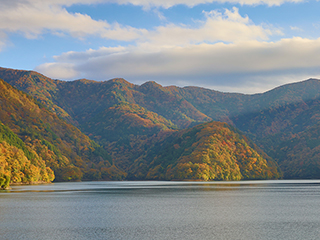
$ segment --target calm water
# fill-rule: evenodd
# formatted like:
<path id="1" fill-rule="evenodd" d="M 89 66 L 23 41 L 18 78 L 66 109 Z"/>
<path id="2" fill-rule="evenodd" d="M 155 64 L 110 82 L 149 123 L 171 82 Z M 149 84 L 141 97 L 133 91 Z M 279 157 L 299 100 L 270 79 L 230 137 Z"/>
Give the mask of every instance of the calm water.
<path id="1" fill-rule="evenodd" d="M 20 186 L 15 186 L 9 191 L 0 191 L 0 239 L 130 239 L 319 239 L 320 233 L 320 181 L 282 181 L 273 181 L 222 182 L 214 183 L 188 182 L 96 182 L 58 183 L 46 185 Z"/>

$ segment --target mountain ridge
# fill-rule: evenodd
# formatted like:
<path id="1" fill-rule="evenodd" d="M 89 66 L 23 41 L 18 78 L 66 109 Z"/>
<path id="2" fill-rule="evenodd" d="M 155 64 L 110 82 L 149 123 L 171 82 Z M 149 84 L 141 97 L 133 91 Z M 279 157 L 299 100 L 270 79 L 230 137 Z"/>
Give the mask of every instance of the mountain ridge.
<path id="1" fill-rule="evenodd" d="M 280 162 L 289 160 L 284 159 L 280 160 L 277 156 L 284 156 L 276 145 L 286 143 L 291 139 L 293 128 L 284 127 L 294 124 L 301 126 L 297 136 L 306 136 L 304 132 L 313 126 L 317 126 L 317 99 L 320 95 L 320 81 L 316 79 L 310 79 L 300 82 L 283 85 L 264 93 L 254 94 L 228 93 L 197 87 L 182 87 L 170 86 L 164 87 L 152 80 L 141 85 L 136 85 L 120 78 L 100 82 L 84 79 L 66 82 L 57 80 L 47 80 L 54 85 L 46 84 L 46 77 L 37 77 L 42 80 L 42 85 L 47 91 L 48 97 L 35 86 L 19 90 L 27 91 L 35 97 L 41 99 L 46 106 L 59 107 L 68 114 L 64 119 L 78 127 L 84 132 L 104 146 L 111 153 L 115 162 L 124 168 L 133 163 L 162 135 L 168 133 L 190 128 L 206 122 L 217 121 L 225 122 L 238 128 L 254 140 L 257 145 Z M 308 115 L 315 120 L 304 123 L 299 121 L 306 111 L 311 111 Z M 15 75 L 13 70 L 0 68 L 0 77 L 6 78 L 6 74 Z M 17 87 L 24 86 L 18 83 L 29 78 L 21 78 L 22 71 L 20 77 L 9 81 Z M 135 125 L 134 131 L 125 131 Z M 308 110 L 308 104 L 315 105 Z M 51 90 L 52 86 L 56 86 L 55 91 Z M 262 120 L 267 116 L 268 120 Z M 306 123 L 307 128 L 302 127 Z M 282 136 L 278 135 L 280 130 Z M 291 165 L 296 168 L 296 164 Z M 301 147 L 306 145 L 300 144 Z"/>

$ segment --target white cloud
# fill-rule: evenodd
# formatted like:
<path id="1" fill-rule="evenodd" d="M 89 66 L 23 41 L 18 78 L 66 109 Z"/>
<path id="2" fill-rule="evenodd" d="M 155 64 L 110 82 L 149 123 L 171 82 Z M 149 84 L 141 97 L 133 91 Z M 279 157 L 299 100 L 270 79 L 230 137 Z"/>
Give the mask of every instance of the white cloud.
<path id="1" fill-rule="evenodd" d="M 153 11 L 161 21 L 167 21 L 167 20 L 163 13 L 158 10 L 159 9 L 154 9 Z"/>
<path id="2" fill-rule="evenodd" d="M 205 13 L 207 17 L 205 24 L 197 33 L 194 29 L 184 28 L 180 26 L 172 25 L 158 27 L 153 33 L 148 35 L 148 32 L 144 29 L 139 29 L 128 26 L 122 26 L 117 23 L 110 24 L 105 21 L 98 21 L 93 19 L 88 15 L 77 13 L 69 13 L 63 6 L 77 3 L 88 4 L 103 2 L 113 2 L 108 0 L 54 0 L 22 0 L 10 1 L 0 0 L 2 7 L 2 12 L 0 16 L 0 31 L 5 32 L 21 32 L 28 38 L 35 38 L 46 31 L 48 31 L 56 35 L 70 34 L 74 37 L 82 38 L 88 35 L 95 35 L 102 38 L 125 41 L 131 41 L 143 38 L 147 36 L 154 42 L 157 38 L 160 41 L 168 41 L 173 33 L 176 38 L 172 38 L 172 42 L 176 40 L 181 41 L 185 37 L 189 39 L 193 38 L 193 41 L 198 42 L 205 37 L 209 41 L 216 41 L 217 38 L 229 40 L 232 35 L 236 35 L 240 38 L 253 38 L 249 35 L 257 35 L 263 39 L 269 34 L 258 26 L 250 25 L 248 17 L 242 18 L 235 7 L 232 11 L 226 10 L 224 14 L 214 11 Z M 144 6 L 144 3 L 153 4 L 159 6 L 164 3 L 171 5 L 182 3 L 189 5 L 192 1 L 141 1 L 135 0 L 129 1 L 121 0 L 115 2 L 120 3 L 130 3 Z M 157 10 L 154 10 L 162 20 L 165 20 L 164 16 Z M 178 30 L 181 36 L 179 40 L 178 34 L 174 34 Z M 217 28 L 220 35 L 215 34 Z M 225 29 L 224 33 L 221 29 Z"/>
<path id="3" fill-rule="evenodd" d="M 37 70 L 40 72 L 45 72 L 47 76 L 50 76 L 55 79 L 69 78 L 70 79 L 77 77 L 78 73 L 74 68 L 75 68 L 75 64 L 71 63 L 65 63 L 61 64 L 57 63 L 46 63 L 37 67 Z"/>
<path id="4" fill-rule="evenodd" d="M 225 44 L 221 43 L 192 45 L 167 49 L 157 52 L 144 52 L 137 49 L 121 49 L 117 52 L 112 49 L 104 49 L 79 53 L 76 58 L 82 61 L 74 61 L 75 53 L 66 53 L 56 58 L 57 62 L 48 66 L 42 65 L 35 69 L 51 77 L 58 78 L 54 75 L 50 75 L 55 67 L 67 69 L 72 65 L 72 77 L 82 78 L 83 77 L 96 80 L 106 80 L 116 77 L 123 77 L 132 82 L 139 83 L 149 80 L 154 80 L 164 85 L 194 85 L 194 81 L 199 86 L 215 88 L 218 90 L 250 92 L 259 90 L 264 91 L 281 84 L 289 79 L 292 81 L 294 74 L 299 81 L 301 77 L 315 77 L 320 76 L 320 39 L 313 40 L 299 38 L 283 39 L 277 42 L 260 42 L 256 40 L 231 44 Z"/>
<path id="5" fill-rule="evenodd" d="M 70 13 L 61 5 L 71 5 L 74 3 L 85 3 L 89 4 L 92 1 L 78 1 L 74 0 L 70 1 L 65 1 L 59 0 L 55 1 L 43 0 L 20 0 L 12 1 L 0 0 L 1 7 L 0 22 L 0 31 L 5 32 L 19 32 L 24 34 L 28 38 L 35 38 L 47 31 L 57 35 L 69 34 L 74 37 L 81 38 L 85 37 L 88 35 L 94 35 L 102 38 L 125 41 L 130 41 L 139 37 L 145 31 L 142 29 L 138 29 L 126 26 L 122 26 L 117 23 L 110 24 L 105 21 L 98 21 L 85 14 L 75 13 Z"/>
<path id="6" fill-rule="evenodd" d="M 217 12 L 208 12 L 206 24 L 197 32 L 193 29 L 174 25 L 160 26 L 150 34 L 144 29 L 139 29 L 129 26 L 122 26 L 116 22 L 111 24 L 105 21 L 99 21 L 92 19 L 89 15 L 77 13 L 71 13 L 66 10 L 66 7 L 76 4 L 106 4 L 110 3 L 125 4 L 131 4 L 141 6 L 146 9 L 159 7 L 166 8 L 179 4 L 184 4 L 191 7 L 202 3 L 221 2 L 228 2 L 244 4 L 257 4 L 278 5 L 287 2 L 297 2 L 301 0 L 194 0 L 90 0 L 0 0 L 1 11 L 0 18 L 0 32 L 8 34 L 14 32 L 22 33 L 26 38 L 36 38 L 40 35 L 48 32 L 58 36 L 64 36 L 67 34 L 77 38 L 84 38 L 89 35 L 92 35 L 101 38 L 124 41 L 137 41 L 142 42 L 149 38 L 148 41 L 158 41 L 164 43 L 170 39 L 166 37 L 179 30 L 182 37 L 175 33 L 171 41 L 177 40 L 181 42 L 185 36 L 187 41 L 196 42 L 201 42 L 201 38 L 207 38 L 207 41 L 214 41 L 218 38 L 228 41 L 231 36 L 239 33 L 239 39 L 246 40 L 256 35 L 264 40 L 268 34 L 259 26 L 254 26 L 247 22 L 239 22 L 239 20 L 247 21 L 249 19 L 240 16 L 237 10 L 230 11 L 228 10 L 222 15 Z M 153 10 L 164 22 L 165 18 L 157 8 Z M 218 31 L 221 36 L 219 36 L 212 30 L 215 28 L 222 28 L 226 31 Z M 220 21 L 226 16 L 228 17 L 228 21 Z"/>
<path id="7" fill-rule="evenodd" d="M 267 40 L 269 35 L 281 33 L 277 30 L 272 30 L 264 28 L 261 26 L 254 25 L 247 16 L 243 17 L 239 14 L 238 9 L 234 7 L 232 10 L 225 9 L 223 13 L 218 11 L 204 12 L 207 21 L 201 22 L 197 28 L 191 28 L 187 26 L 180 26 L 172 24 L 168 24 L 167 26 L 163 26 L 157 27 L 155 31 L 149 33 L 145 38 L 147 38 L 147 42 L 151 42 L 155 45 L 166 46 L 183 46 L 189 44 L 193 44 L 205 42 L 215 42 L 219 41 L 230 42 L 234 42 L 245 41 L 254 39 Z"/>
<path id="8" fill-rule="evenodd" d="M 105 47 L 98 50 L 89 50 L 85 52 L 70 52 L 54 57 L 57 63 L 46 64 L 39 66 L 37 70 L 51 77 L 67 79 L 73 78 L 77 72 L 77 77 L 85 77 L 97 79 L 103 79 L 123 76 L 133 78 L 152 79 L 157 78 L 157 80 L 168 77 L 177 80 L 181 80 L 187 76 L 195 76 L 201 74 L 207 75 L 210 68 L 213 72 L 211 74 L 221 71 L 230 71 L 227 62 L 222 62 L 225 58 L 224 54 L 229 52 L 235 51 L 238 46 L 240 46 L 244 49 L 245 44 L 240 45 L 238 43 L 264 39 L 268 39 L 268 36 L 278 32 L 278 30 L 271 30 L 253 24 L 248 16 L 242 17 L 239 13 L 237 7 L 231 10 L 204 12 L 206 20 L 202 22 L 195 28 L 170 24 L 157 28 L 153 31 L 145 31 L 144 36 L 137 40 L 137 46 L 109 48 Z M 67 74 L 64 78 L 61 73 L 56 74 L 56 68 L 64 70 L 60 70 Z M 72 75 L 68 75 L 68 71 L 72 65 Z M 220 42 L 233 42 L 228 45 Z M 218 68 L 208 66 L 209 63 Z M 203 42 L 211 42 L 207 45 Z"/>
<path id="9" fill-rule="evenodd" d="M 125 53 L 128 49 L 128 48 L 120 46 L 118 47 L 103 47 L 97 50 L 91 49 L 90 49 L 83 53 L 84 52 L 79 52 L 71 51 L 63 54 L 59 56 L 54 56 L 54 59 L 59 62 L 63 62 L 67 61 L 78 62 L 86 61 L 88 56 L 92 58 L 104 57 L 109 55 L 121 53 Z"/>

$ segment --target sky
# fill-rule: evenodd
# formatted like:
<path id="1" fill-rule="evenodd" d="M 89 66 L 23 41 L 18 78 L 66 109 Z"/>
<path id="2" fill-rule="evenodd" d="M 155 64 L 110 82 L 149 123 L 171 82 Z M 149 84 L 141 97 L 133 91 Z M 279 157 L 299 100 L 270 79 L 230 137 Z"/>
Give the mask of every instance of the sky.
<path id="1" fill-rule="evenodd" d="M 225 92 L 237 92 L 250 94 L 264 92 L 281 85 L 313 78 L 320 78 L 320 1 L 313 0 L 141 0 L 0 0 L 0 66 L 13 69 L 34 70 L 51 78 L 69 81 L 84 78 L 99 81 L 103 81 L 115 78 L 123 78 L 134 84 L 141 84 L 147 81 L 155 81 L 164 86 L 174 85 L 179 86 L 197 86 Z"/>

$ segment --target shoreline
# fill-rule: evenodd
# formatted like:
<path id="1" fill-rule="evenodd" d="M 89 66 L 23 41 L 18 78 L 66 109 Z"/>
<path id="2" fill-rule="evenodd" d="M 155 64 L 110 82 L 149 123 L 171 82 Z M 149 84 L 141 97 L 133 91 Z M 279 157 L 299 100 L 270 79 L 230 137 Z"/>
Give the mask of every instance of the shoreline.
<path id="1" fill-rule="evenodd" d="M 8 187 L 4 188 L 0 188 L 0 190 L 10 190 L 12 189 L 11 186 L 28 185 L 35 185 L 48 184 L 52 184 L 52 182 L 38 181 L 36 182 L 24 182 L 14 183 L 10 183 Z"/>
<path id="2" fill-rule="evenodd" d="M 52 182 L 38 181 L 36 182 L 24 182 L 14 183 L 10 183 L 10 186 L 23 185 L 33 185 L 48 184 L 52 184 Z"/>

